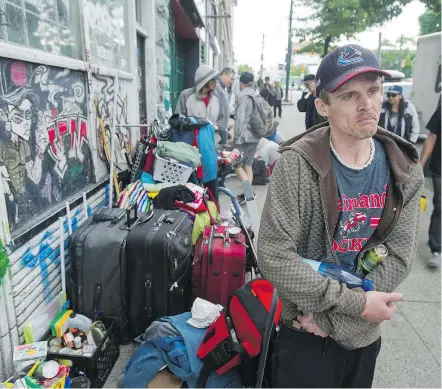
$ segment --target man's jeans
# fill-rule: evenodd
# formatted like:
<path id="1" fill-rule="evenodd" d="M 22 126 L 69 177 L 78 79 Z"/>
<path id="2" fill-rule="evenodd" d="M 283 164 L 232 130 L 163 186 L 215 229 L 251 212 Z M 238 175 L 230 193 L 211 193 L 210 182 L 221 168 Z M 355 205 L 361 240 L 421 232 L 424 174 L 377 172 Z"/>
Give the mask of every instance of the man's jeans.
<path id="1" fill-rule="evenodd" d="M 433 191 L 434 189 L 433 202 L 434 208 L 431 217 L 429 232 L 429 245 L 432 253 L 441 253 L 441 176 L 433 172 L 432 178 L 433 182 Z"/>

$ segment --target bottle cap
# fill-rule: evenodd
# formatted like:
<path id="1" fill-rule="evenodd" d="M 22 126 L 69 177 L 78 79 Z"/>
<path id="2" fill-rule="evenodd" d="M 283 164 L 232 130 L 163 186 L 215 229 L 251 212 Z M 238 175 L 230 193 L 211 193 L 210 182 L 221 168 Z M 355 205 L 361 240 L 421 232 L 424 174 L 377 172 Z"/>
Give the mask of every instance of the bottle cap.
<path id="1" fill-rule="evenodd" d="M 362 289 L 365 291 L 371 291 L 373 289 L 372 280 L 364 278 L 362 281 Z"/>

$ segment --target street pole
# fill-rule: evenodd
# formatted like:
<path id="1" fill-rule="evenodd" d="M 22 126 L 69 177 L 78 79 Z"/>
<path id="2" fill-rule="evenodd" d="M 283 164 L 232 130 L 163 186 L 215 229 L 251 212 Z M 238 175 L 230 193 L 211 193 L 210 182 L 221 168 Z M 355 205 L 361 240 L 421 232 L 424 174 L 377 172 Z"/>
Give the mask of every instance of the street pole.
<path id="1" fill-rule="evenodd" d="M 294 0 L 291 0 L 290 12 L 289 23 L 288 46 L 287 58 L 286 65 L 286 86 L 285 97 L 284 102 L 289 102 L 288 95 L 289 86 L 290 78 L 291 63 L 292 51 L 292 20 L 293 10 Z"/>
<path id="2" fill-rule="evenodd" d="M 382 32 L 379 32 L 378 48 L 378 52 L 377 55 L 379 64 L 381 64 L 381 54 L 382 38 Z"/>
<path id="3" fill-rule="evenodd" d="M 263 66 L 264 50 L 264 43 L 265 35 L 263 32 L 262 43 L 262 48 L 261 61 L 260 78 L 261 80 L 263 77 Z"/>

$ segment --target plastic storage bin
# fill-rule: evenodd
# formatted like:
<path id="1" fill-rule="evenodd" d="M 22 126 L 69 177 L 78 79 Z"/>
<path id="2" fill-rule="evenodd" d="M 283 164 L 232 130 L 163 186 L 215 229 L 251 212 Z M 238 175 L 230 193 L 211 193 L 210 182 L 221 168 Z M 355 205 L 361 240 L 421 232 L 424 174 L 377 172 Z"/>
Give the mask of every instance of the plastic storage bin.
<path id="1" fill-rule="evenodd" d="M 190 176 L 194 169 L 190 167 L 173 160 L 169 160 L 161 157 L 155 154 L 155 158 L 153 168 L 153 179 L 156 181 L 171 183 L 176 184 L 185 184 L 188 180 Z"/>

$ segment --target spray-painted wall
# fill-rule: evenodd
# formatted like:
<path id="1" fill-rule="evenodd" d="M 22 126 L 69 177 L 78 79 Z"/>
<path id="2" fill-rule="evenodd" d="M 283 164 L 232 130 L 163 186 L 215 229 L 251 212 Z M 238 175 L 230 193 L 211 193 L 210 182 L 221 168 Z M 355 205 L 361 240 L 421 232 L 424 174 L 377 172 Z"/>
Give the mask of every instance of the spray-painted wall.
<path id="1" fill-rule="evenodd" d="M 1 75 L 0 94 L 0 173 L 3 183 L 9 228 L 12 234 L 21 227 L 33 222 L 34 218 L 95 181 L 95 175 L 89 143 L 91 135 L 87 120 L 86 97 L 86 81 L 84 73 L 8 59 L 0 58 Z"/>
<path id="2" fill-rule="evenodd" d="M 87 72 L 83 72 L 4 58 L 0 58 L 0 178 L 4 195 L 0 200 L 0 214 L 3 230 L 8 229 L 7 256 L 0 257 L 0 381 L 12 375 L 12 351 L 14 346 L 24 342 L 23 327 L 33 314 L 42 310 L 61 290 L 60 237 L 58 216 L 64 216 L 64 247 L 68 245 L 68 219 L 64 210 L 66 203 L 71 204 L 71 227 L 73 231 L 86 220 L 86 215 L 109 203 L 107 191 L 101 183 L 109 169 L 104 156 L 102 139 L 97 118 L 102 116 L 108 138 L 111 130 L 114 101 L 116 96 L 116 124 L 123 125 L 134 121 L 135 111 L 127 108 L 137 100 L 130 101 L 131 90 L 135 88 L 129 81 L 120 80 L 117 96 L 114 89 L 115 78 L 92 73 L 89 83 Z M 139 128 L 117 127 L 115 138 L 115 159 L 118 172 L 127 170 L 129 154 L 138 138 Z M 81 202 L 83 192 L 87 192 L 87 210 Z M 65 266 L 69 266 L 68 254 Z"/>
<path id="3" fill-rule="evenodd" d="M 115 86 L 114 88 L 115 79 L 111 77 L 93 74 L 92 79 L 92 98 L 94 101 L 94 108 L 91 114 L 92 118 L 91 122 L 94 123 L 96 134 L 96 139 L 98 162 L 96 167 L 97 177 L 101 177 L 109 172 L 108 164 L 104 148 L 103 139 L 98 118 L 102 117 L 107 137 L 110 138 L 110 130 L 112 126 Z M 116 123 L 117 125 L 115 133 L 115 164 L 117 173 L 127 170 L 134 143 L 138 139 L 139 129 L 127 127 L 123 126 L 129 123 L 129 111 L 127 83 L 120 80 L 116 100 Z"/>
<path id="4" fill-rule="evenodd" d="M 41 312 L 44 308 L 61 290 L 60 232 L 59 221 L 55 217 L 55 221 L 46 228 L 31 238 L 24 244 L 11 244 L 7 246 L 7 255 L 3 262 L 8 262 L 8 270 L 0 274 L 0 312 L 5 312 L 5 315 L 0 315 L 0 379 L 5 379 L 12 374 L 12 352 L 13 346 L 24 342 L 23 329 L 26 322 L 36 313 Z M 82 201 L 70 210 L 70 220 L 67 216 L 63 216 L 63 227 L 66 268 L 69 272 L 69 256 L 67 251 L 69 234 L 69 229 L 74 231 L 86 221 L 86 215 L 90 215 L 98 209 L 108 204 L 108 186 L 96 189 L 87 196 L 86 206 Z"/>

